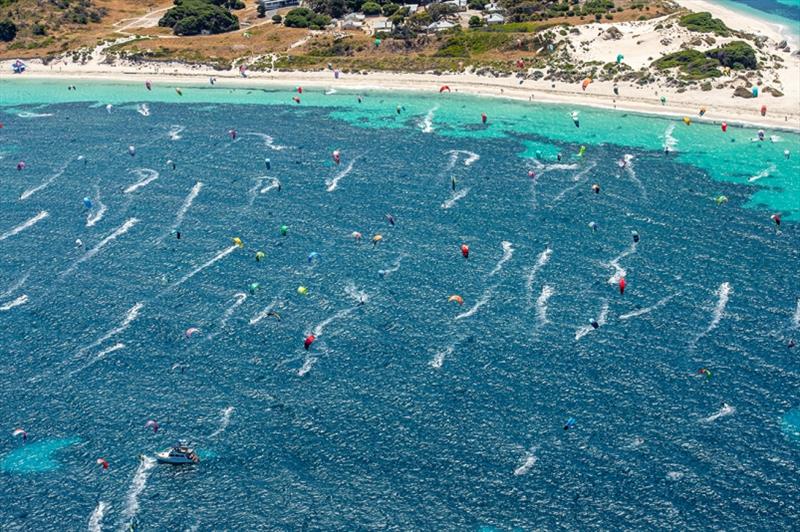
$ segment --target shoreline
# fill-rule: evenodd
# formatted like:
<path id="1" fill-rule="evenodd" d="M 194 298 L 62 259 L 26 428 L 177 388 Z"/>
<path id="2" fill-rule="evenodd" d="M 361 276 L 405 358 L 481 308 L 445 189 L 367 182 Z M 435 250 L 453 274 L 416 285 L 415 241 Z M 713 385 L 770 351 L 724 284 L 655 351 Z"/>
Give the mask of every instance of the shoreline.
<path id="1" fill-rule="evenodd" d="M 328 71 L 250 72 L 246 79 L 231 71 L 216 71 L 179 63 L 147 63 L 152 70 L 147 71 L 139 64 L 134 71 L 128 66 L 68 65 L 60 71 L 44 71 L 32 69 L 20 76 L 0 75 L 0 81 L 27 80 L 85 80 L 128 83 L 143 83 L 148 80 L 156 84 L 185 85 L 206 85 L 210 76 L 217 78 L 217 87 L 254 88 L 270 87 L 291 89 L 300 85 L 323 89 L 333 88 L 357 91 L 396 91 L 438 94 L 440 85 L 449 85 L 454 93 L 512 100 L 523 102 L 578 106 L 680 119 L 688 115 L 694 122 L 718 124 L 724 121 L 733 127 L 738 125 L 794 132 L 800 132 L 800 105 L 795 113 L 761 117 L 758 112 L 763 97 L 752 103 L 752 109 L 742 110 L 742 103 L 750 103 L 746 100 L 730 99 L 733 106 L 698 103 L 697 94 L 689 91 L 679 95 L 663 91 L 668 97 L 667 105 L 662 105 L 656 96 L 637 95 L 626 97 L 629 92 L 643 92 L 654 87 L 635 87 L 630 84 L 620 84 L 621 96 L 615 98 L 611 92 L 613 83 L 607 82 L 594 82 L 591 91 L 579 92 L 571 90 L 572 86 L 564 83 L 562 90 L 550 88 L 550 82 L 526 80 L 524 85 L 519 85 L 516 77 L 495 78 L 468 74 L 429 74 L 378 72 L 364 74 L 342 74 L 338 80 Z M 704 105 L 708 110 L 704 117 L 698 117 L 698 109 Z M 291 94 L 287 91 L 287 104 Z"/>

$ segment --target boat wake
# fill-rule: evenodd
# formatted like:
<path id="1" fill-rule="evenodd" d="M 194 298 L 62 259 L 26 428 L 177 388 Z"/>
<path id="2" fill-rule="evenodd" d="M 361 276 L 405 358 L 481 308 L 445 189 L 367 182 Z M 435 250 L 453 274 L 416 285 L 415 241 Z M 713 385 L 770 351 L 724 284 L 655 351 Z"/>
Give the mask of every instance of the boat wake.
<path id="1" fill-rule="evenodd" d="M 27 295 L 23 294 L 15 299 L 0 306 L 0 312 L 8 311 L 16 307 L 26 304 L 29 300 Z"/>
<path id="2" fill-rule="evenodd" d="M 109 339 L 127 330 L 130 326 L 138 317 L 145 303 L 138 302 L 127 311 L 123 319 L 118 326 L 112 329 L 90 344 L 81 348 L 77 353 L 78 356 L 97 347 Z"/>
<path id="3" fill-rule="evenodd" d="M 722 282 L 716 293 L 718 297 L 716 305 L 712 313 L 712 317 L 711 321 L 705 330 L 700 333 L 695 339 L 695 343 L 715 329 L 719 324 L 724 314 L 732 289 L 728 282 Z"/>
<path id="4" fill-rule="evenodd" d="M 0 235 L 0 241 L 5 240 L 10 237 L 16 235 L 38 223 L 40 221 L 48 217 L 49 213 L 46 211 L 42 211 L 38 213 L 38 214 L 19 225 Z"/>
<path id="5" fill-rule="evenodd" d="M 619 316 L 620 320 L 625 320 L 647 314 L 661 307 L 679 294 L 675 293 L 663 298 L 651 306 L 627 313 Z"/>
<path id="6" fill-rule="evenodd" d="M 22 287 L 26 282 L 29 277 L 30 273 L 29 271 L 22 275 L 22 276 L 0 295 L 0 299 L 6 298 L 11 295 Z M 800 309 L 800 306 L 797 308 Z"/>
<path id="7" fill-rule="evenodd" d="M 464 312 L 456 316 L 454 319 L 456 321 L 470 317 L 474 315 L 479 309 L 487 304 L 491 299 L 495 287 L 493 286 L 486 289 L 482 295 L 471 308 Z"/>
<path id="8" fill-rule="evenodd" d="M 471 189 L 468 187 L 453 192 L 450 198 L 449 198 L 441 204 L 441 208 L 445 209 L 449 209 L 453 207 L 459 200 L 465 198 Z"/>
<path id="9" fill-rule="evenodd" d="M 609 307 L 608 301 L 604 301 L 599 315 L 595 320 L 600 328 L 601 327 L 606 324 Z M 579 340 L 587 334 L 595 330 L 594 326 L 588 325 L 581 327 L 577 329 L 575 336 L 575 341 Z"/>
<path id="10" fill-rule="evenodd" d="M 245 292 L 236 292 L 233 297 L 234 301 L 224 312 L 217 326 L 216 330 L 209 334 L 206 338 L 210 340 L 217 336 L 221 331 L 225 329 L 230 319 L 238 308 L 240 306 L 247 300 L 248 296 Z"/>
<path id="11" fill-rule="evenodd" d="M 327 191 L 330 192 L 334 191 L 338 186 L 339 181 L 346 176 L 352 171 L 356 158 L 353 158 L 346 167 L 338 172 L 332 179 L 326 180 Z"/>
<path id="12" fill-rule="evenodd" d="M 766 168 L 761 171 L 757 174 L 749 178 L 747 182 L 754 182 L 769 176 L 776 171 L 776 167 L 773 163 Z"/>
<path id="13" fill-rule="evenodd" d="M 97 208 L 91 208 L 87 215 L 86 227 L 93 227 L 95 224 L 103 219 L 107 210 L 107 206 L 102 202 L 100 193 L 99 186 L 95 186 L 95 200 L 97 204 Z"/>
<path id="14" fill-rule="evenodd" d="M 219 427 L 208 437 L 213 438 L 217 436 L 226 430 L 230 422 L 232 414 L 235 410 L 233 406 L 227 406 L 222 412 Z"/>
<path id="15" fill-rule="evenodd" d="M 637 186 L 645 199 L 649 199 L 648 198 L 647 192 L 642 182 L 638 178 L 633 164 L 634 156 L 630 154 L 624 154 L 623 159 L 625 162 L 624 168 L 628 176 Z"/>
<path id="16" fill-rule="evenodd" d="M 306 357 L 302 366 L 297 372 L 297 374 L 300 378 L 304 376 L 311 370 L 318 359 L 317 357 L 309 356 Z"/>
<path id="17" fill-rule="evenodd" d="M 73 370 L 69 372 L 68 376 L 71 377 L 76 374 L 85 370 L 104 359 L 110 354 L 123 349 L 126 347 L 124 343 L 119 342 L 111 346 L 106 348 L 97 353 L 90 361 L 80 367 Z"/>
<path id="18" fill-rule="evenodd" d="M 132 193 L 144 187 L 159 178 L 159 173 L 155 170 L 147 168 L 140 168 L 129 171 L 138 177 L 139 181 L 127 187 L 123 192 L 126 194 Z"/>
<path id="19" fill-rule="evenodd" d="M 620 261 L 636 252 L 637 248 L 637 244 L 634 242 L 629 247 L 629 248 L 616 257 L 611 260 L 607 263 L 605 263 L 606 266 L 615 270 L 614 274 L 609 277 L 608 283 L 614 285 L 618 284 L 621 279 L 627 274 L 626 270 L 620 266 Z"/>
<path id="20" fill-rule="evenodd" d="M 77 266 L 93 257 L 103 249 L 106 245 L 115 240 L 120 236 L 126 233 L 140 221 L 135 218 L 130 218 L 120 226 L 117 228 L 109 235 L 102 240 L 96 245 L 73 263 L 68 269 L 61 273 L 61 277 L 67 275 L 73 272 L 77 267 Z"/>
<path id="21" fill-rule="evenodd" d="M 125 498 L 125 506 L 123 512 L 123 518 L 124 522 L 119 530 L 126 531 L 131 530 L 134 524 L 134 520 L 139 510 L 139 498 L 145 487 L 151 470 L 156 463 L 154 459 L 146 456 L 141 456 L 139 465 L 134 475 Z"/>

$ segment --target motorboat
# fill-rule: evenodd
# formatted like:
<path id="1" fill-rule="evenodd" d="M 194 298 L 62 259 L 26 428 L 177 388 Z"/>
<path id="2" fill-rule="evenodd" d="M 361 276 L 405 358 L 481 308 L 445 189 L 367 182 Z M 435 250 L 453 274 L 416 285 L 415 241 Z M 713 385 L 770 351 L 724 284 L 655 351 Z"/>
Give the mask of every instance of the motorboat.
<path id="1" fill-rule="evenodd" d="M 156 458 L 159 463 L 171 464 L 178 465 L 199 463 L 200 459 L 193 449 L 185 442 L 178 442 L 176 445 L 161 452 L 155 453 Z"/>

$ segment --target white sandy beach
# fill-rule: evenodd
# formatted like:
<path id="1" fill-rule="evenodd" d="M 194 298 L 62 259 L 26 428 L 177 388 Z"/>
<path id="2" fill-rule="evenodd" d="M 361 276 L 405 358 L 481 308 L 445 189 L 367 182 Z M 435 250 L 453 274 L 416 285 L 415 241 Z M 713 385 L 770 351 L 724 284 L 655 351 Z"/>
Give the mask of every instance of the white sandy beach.
<path id="1" fill-rule="evenodd" d="M 127 81 L 141 83 L 149 79 L 154 83 L 175 86 L 206 85 L 210 76 L 217 77 L 219 87 L 304 87 L 327 89 L 415 91 L 437 93 L 440 86 L 447 83 L 453 91 L 480 96 L 512 98 L 518 100 L 587 106 L 681 117 L 688 116 L 694 120 L 723 121 L 773 128 L 800 130 L 800 57 L 775 48 L 782 37 L 778 28 L 701 0 L 681 0 L 681 4 L 694 10 L 706 10 L 723 20 L 730 27 L 760 33 L 768 38 L 765 47 L 769 54 L 780 56 L 783 62 L 763 72 L 764 85 L 778 88 L 785 95 L 779 98 L 763 92 L 760 97 L 750 99 L 734 98 L 730 87 L 707 91 L 689 90 L 684 92 L 654 84 L 619 83 L 619 96 L 613 95 L 613 83 L 595 81 L 584 92 L 578 84 L 527 79 L 521 85 L 516 77 L 479 76 L 471 72 L 436 75 L 407 73 L 373 72 L 364 74 L 344 73 L 337 80 L 331 71 L 251 72 L 245 79 L 235 70 L 221 72 L 208 68 L 178 63 L 123 63 L 107 64 L 101 48 L 84 65 L 64 59 L 45 65 L 36 60 L 28 62 L 29 70 L 21 76 L 29 78 L 65 78 L 69 84 L 90 83 L 96 80 Z M 569 35 L 576 57 L 585 61 L 612 62 L 619 52 L 625 56 L 625 63 L 637 70 L 666 53 L 676 51 L 691 35 L 684 29 L 671 24 L 670 30 L 656 29 L 662 19 L 614 24 L 623 34 L 617 41 L 602 37 L 607 24 L 591 24 L 579 27 L 580 35 Z M 0 65 L 0 79 L 10 79 L 10 60 Z M 749 89 L 752 80 L 727 78 Z M 702 120 L 697 116 L 701 106 L 708 110 Z M 760 115 L 761 105 L 767 105 L 767 116 Z M 666 98 L 666 105 L 660 102 L 662 96 Z"/>

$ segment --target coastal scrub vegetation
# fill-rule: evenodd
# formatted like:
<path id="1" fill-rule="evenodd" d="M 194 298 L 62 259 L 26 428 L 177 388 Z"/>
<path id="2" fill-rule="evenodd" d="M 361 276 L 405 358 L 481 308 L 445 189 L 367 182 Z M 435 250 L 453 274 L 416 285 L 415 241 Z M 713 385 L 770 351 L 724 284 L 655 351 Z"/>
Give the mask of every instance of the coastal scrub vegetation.
<path id="1" fill-rule="evenodd" d="M 176 35 L 216 34 L 232 31 L 239 29 L 239 19 L 231 13 L 229 9 L 240 9 L 245 7 L 244 3 L 239 0 L 174 0 L 175 6 L 167 11 L 158 23 L 159 26 L 172 28 Z"/>
<path id="2" fill-rule="evenodd" d="M 283 24 L 288 27 L 299 28 L 306 28 L 318 30 L 330 24 L 331 20 L 330 16 L 320 13 L 316 13 L 312 10 L 308 8 L 299 8 L 289 11 L 283 19 Z"/>
<path id="3" fill-rule="evenodd" d="M 653 66 L 661 70 L 678 68 L 685 79 L 697 80 L 722 76 L 721 67 L 725 67 L 737 70 L 756 70 L 758 65 L 754 49 L 744 41 L 734 41 L 717 48 L 703 52 L 693 49 L 683 50 L 669 54 L 653 62 Z"/>
<path id="4" fill-rule="evenodd" d="M 685 15 L 679 19 L 679 24 L 691 31 L 706 33 L 712 33 L 724 37 L 730 35 L 730 29 L 726 26 L 722 20 L 715 18 L 708 12 L 700 12 L 698 13 L 692 13 Z"/>

